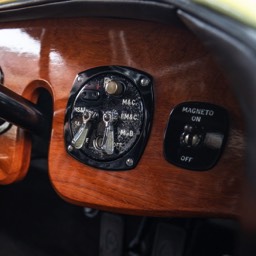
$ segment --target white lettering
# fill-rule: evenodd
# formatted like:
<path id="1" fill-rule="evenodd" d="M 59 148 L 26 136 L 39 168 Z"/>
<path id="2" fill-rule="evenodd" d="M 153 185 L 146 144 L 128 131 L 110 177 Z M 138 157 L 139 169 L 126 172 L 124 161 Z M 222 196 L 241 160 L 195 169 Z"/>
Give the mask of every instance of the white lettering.
<path id="1" fill-rule="evenodd" d="M 213 116 L 214 115 L 214 111 L 213 110 L 209 110 L 209 116 Z"/>
<path id="2" fill-rule="evenodd" d="M 128 120 L 133 121 L 131 120 L 137 121 L 138 119 L 138 115 L 136 114 L 122 113 L 121 114 L 121 119 L 124 120 Z"/>
<path id="3" fill-rule="evenodd" d="M 192 116 L 191 119 L 193 122 L 201 122 L 201 116 Z"/>
<path id="4" fill-rule="evenodd" d="M 75 112 L 82 113 L 84 113 L 86 109 L 85 107 L 76 107 L 74 108 Z"/>
<path id="5" fill-rule="evenodd" d="M 122 135 L 125 136 L 126 134 L 126 130 L 122 129 L 121 128 L 120 133 L 121 137 Z"/>
<path id="6" fill-rule="evenodd" d="M 182 162 L 186 162 L 190 163 L 193 159 L 193 157 L 186 156 L 182 155 L 180 159 Z"/>
<path id="7" fill-rule="evenodd" d="M 121 143 L 114 143 L 114 147 L 119 148 L 120 148 L 124 145 Z"/>
<path id="8" fill-rule="evenodd" d="M 136 105 L 136 101 L 135 100 L 127 99 L 123 99 L 122 101 L 122 105 L 131 106 L 132 106 Z"/>
<path id="9" fill-rule="evenodd" d="M 182 112 L 193 114 L 205 116 L 212 116 L 214 115 L 214 111 L 212 110 L 205 109 L 191 108 L 187 107 L 183 107 L 182 110 Z"/>
<path id="10" fill-rule="evenodd" d="M 80 126 L 81 124 L 81 122 L 80 121 L 76 121 L 74 122 L 75 126 Z"/>
<path id="11" fill-rule="evenodd" d="M 127 131 L 123 129 L 121 129 L 120 132 L 120 136 L 131 137 L 135 136 L 134 135 L 134 131 L 133 130 Z"/>

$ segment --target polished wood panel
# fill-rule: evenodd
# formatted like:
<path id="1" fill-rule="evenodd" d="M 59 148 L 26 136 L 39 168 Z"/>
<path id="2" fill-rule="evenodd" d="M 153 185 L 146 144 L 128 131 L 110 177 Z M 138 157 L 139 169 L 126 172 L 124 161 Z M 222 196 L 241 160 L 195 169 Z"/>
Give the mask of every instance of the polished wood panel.
<path id="1" fill-rule="evenodd" d="M 30 134 L 22 129 L 21 129 L 13 125 L 7 132 L 0 135 L 0 184 L 3 185 L 9 184 L 21 180 L 27 173 L 30 161 L 31 149 L 31 141 Z M 28 84 L 23 92 L 18 91 L 16 84 L 10 84 L 9 87 L 10 88 L 24 97 L 35 103 L 38 99 L 39 93 L 38 88 L 44 88 L 48 90 L 50 86 L 44 81 L 38 81 L 34 81 Z"/>
<path id="2" fill-rule="evenodd" d="M 18 131 L 18 129 L 14 126 L 4 134 L 0 136 L 0 142 L 1 146 L 0 153 L 1 151 L 0 158 L 0 184 L 8 184 L 18 180 L 23 177 L 28 167 L 30 153 L 28 139 L 25 139 L 25 135 L 23 131 Z M 29 150 L 24 153 L 25 148 Z"/>
<path id="3" fill-rule="evenodd" d="M 1 24 L 0 36 L 12 35 L 27 42 L 18 46 L 0 42 L 1 65 L 6 75 L 6 83 L 11 89 L 24 90 L 33 80 L 42 79 L 46 81 L 53 95 L 54 107 L 53 125 L 49 156 L 49 170 L 52 183 L 58 194 L 68 201 L 81 205 L 119 212 L 160 216 L 239 216 L 239 209 L 244 160 L 244 139 L 243 122 L 238 105 L 225 79 L 210 55 L 193 35 L 182 27 L 140 21 L 101 19 L 68 19 L 66 20 L 48 20 Z M 63 128 L 65 111 L 70 91 L 76 74 L 84 70 L 100 65 L 121 65 L 130 66 L 148 72 L 154 77 L 155 109 L 152 131 L 147 146 L 139 164 L 134 170 L 118 172 L 98 170 L 80 163 L 68 155 L 64 147 Z M 163 157 L 163 138 L 169 114 L 174 106 L 185 101 L 204 101 L 221 105 L 229 111 L 231 123 L 230 135 L 222 157 L 219 162 L 212 170 L 205 172 L 187 171 L 169 164 Z"/>

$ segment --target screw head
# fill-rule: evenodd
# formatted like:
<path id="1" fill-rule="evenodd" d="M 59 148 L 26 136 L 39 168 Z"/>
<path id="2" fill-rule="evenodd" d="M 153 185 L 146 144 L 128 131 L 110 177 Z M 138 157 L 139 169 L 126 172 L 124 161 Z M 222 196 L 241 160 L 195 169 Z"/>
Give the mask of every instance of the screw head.
<path id="1" fill-rule="evenodd" d="M 141 86 L 145 87 L 149 85 L 150 84 L 150 80 L 144 77 L 144 79 L 143 77 L 140 81 Z"/>
<path id="2" fill-rule="evenodd" d="M 77 78 L 77 81 L 80 82 L 83 80 L 82 76 L 80 74 Z"/>
<path id="3" fill-rule="evenodd" d="M 126 161 L 126 165 L 130 167 L 133 166 L 134 162 L 132 158 L 128 158 Z"/>
<path id="4" fill-rule="evenodd" d="M 67 149 L 68 149 L 69 152 L 73 151 L 73 146 L 71 145 L 69 145 Z"/>

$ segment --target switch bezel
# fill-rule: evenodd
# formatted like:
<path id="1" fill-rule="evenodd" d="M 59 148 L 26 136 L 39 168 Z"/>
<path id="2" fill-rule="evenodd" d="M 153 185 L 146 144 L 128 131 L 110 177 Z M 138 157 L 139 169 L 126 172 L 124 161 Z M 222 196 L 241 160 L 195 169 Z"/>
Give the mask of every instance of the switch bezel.
<path id="1" fill-rule="evenodd" d="M 204 171 L 211 169 L 216 165 L 224 149 L 228 135 L 229 122 L 228 113 L 224 108 L 211 103 L 201 102 L 194 102 L 185 102 L 178 105 L 171 111 L 165 133 L 163 147 L 165 159 L 170 163 L 185 169 L 191 170 Z M 183 141 L 184 137 L 184 133 L 189 125 L 193 136 L 196 130 L 201 140 L 197 145 L 193 146 L 189 144 L 187 146 Z M 210 140 L 205 140 L 211 136 L 212 140 L 212 146 Z M 188 110 L 187 112 L 182 110 Z"/>
<path id="2" fill-rule="evenodd" d="M 67 153 L 82 163 L 101 169 L 108 170 L 128 170 L 133 168 L 137 165 L 146 145 L 151 128 L 153 115 L 154 105 L 153 80 L 150 75 L 142 71 L 128 67 L 120 66 L 101 66 L 80 72 L 76 77 L 69 97 L 66 110 L 64 128 L 65 146 Z M 87 82 L 96 77 L 105 74 L 114 74 L 122 76 L 133 84 L 137 89 L 139 91 L 143 106 L 143 119 L 141 133 L 132 147 L 124 154 L 113 160 L 104 160 L 94 159 L 85 154 L 82 150 L 74 148 L 71 144 L 72 140 L 71 115 L 75 100 L 80 91 L 85 85 Z M 96 101 L 92 101 L 92 104 L 97 104 Z M 145 80 L 149 82 L 145 84 Z"/>

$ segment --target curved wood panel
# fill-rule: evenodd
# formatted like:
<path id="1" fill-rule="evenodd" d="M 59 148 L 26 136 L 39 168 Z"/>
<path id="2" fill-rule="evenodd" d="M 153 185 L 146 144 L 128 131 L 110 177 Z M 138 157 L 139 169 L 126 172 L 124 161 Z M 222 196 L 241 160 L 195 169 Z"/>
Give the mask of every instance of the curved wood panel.
<path id="1" fill-rule="evenodd" d="M 16 127 L 12 126 L 10 130 L 8 130 L 5 134 L 0 136 L 0 142 L 1 146 L 0 151 L 0 184 L 8 184 L 20 179 L 24 176 L 27 170 L 30 156 L 30 145 L 28 142 L 27 134 L 26 136 L 23 131 L 19 131 Z"/>
<path id="2" fill-rule="evenodd" d="M 52 134 L 49 156 L 49 168 L 51 181 L 57 192 L 68 201 L 76 204 L 108 210 L 136 214 L 164 216 L 238 216 L 244 161 L 243 155 L 244 149 L 244 142 L 242 120 L 238 105 L 229 89 L 228 83 L 216 66 L 210 55 L 193 35 L 184 28 L 148 22 L 125 20 L 97 19 L 69 19 L 65 20 L 49 20 L 2 24 L 0 36 L 12 35 L 27 41 L 27 45 L 9 47 L 10 43 L 0 42 L 1 65 L 6 75 L 6 83 L 11 89 L 15 89 L 15 85 L 19 85 L 23 90 L 33 79 L 44 79 L 51 85 L 54 104 L 54 112 Z M 63 125 L 66 106 L 73 81 L 77 73 L 90 68 L 104 65 L 119 65 L 130 66 L 144 71 L 152 75 L 154 79 L 155 101 L 155 110 L 152 131 L 145 151 L 138 165 L 134 170 L 119 172 L 98 170 L 80 163 L 67 154 L 64 147 Z M 229 111 L 231 122 L 231 127 L 227 145 L 219 162 L 212 170 L 205 172 L 196 172 L 184 170 L 167 163 L 163 156 L 163 138 L 169 114 L 174 106 L 185 101 L 204 101 L 223 106 Z"/>
<path id="3" fill-rule="evenodd" d="M 17 128 L 16 126 L 12 125 L 11 129 L 4 133 L 0 135 L 0 184 L 9 184 L 22 179 L 27 173 L 30 161 L 31 149 L 31 145 L 30 134 L 22 129 Z M 37 89 L 42 88 L 49 89 L 50 86 L 44 81 L 37 80 L 39 81 L 34 81 L 28 84 L 23 92 L 18 92 L 17 84 L 12 84 L 8 87 L 19 93 L 24 97 L 35 103 L 39 97 Z"/>

